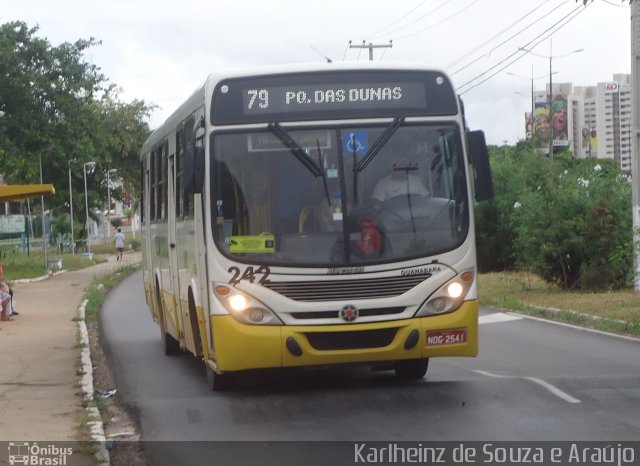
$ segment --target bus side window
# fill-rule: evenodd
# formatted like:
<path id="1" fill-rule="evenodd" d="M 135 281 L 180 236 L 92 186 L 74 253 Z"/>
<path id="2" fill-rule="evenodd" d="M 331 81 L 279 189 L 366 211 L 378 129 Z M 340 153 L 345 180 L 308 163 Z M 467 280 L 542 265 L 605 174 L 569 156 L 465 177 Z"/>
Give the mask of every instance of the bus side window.
<path id="1" fill-rule="evenodd" d="M 175 197 L 175 210 L 177 219 L 181 218 L 184 212 L 183 209 L 185 193 L 183 188 L 184 184 L 184 164 L 185 142 L 185 128 L 183 125 L 176 133 L 176 168 L 175 166 L 176 174 Z"/>
<path id="2" fill-rule="evenodd" d="M 149 213 L 149 220 L 153 222 L 156 218 L 156 209 L 155 207 L 157 203 L 156 194 L 156 186 L 157 180 L 156 168 L 157 162 L 156 160 L 157 150 L 155 149 L 151 151 L 149 159 L 150 163 L 149 174 L 149 185 L 150 193 L 148 201 L 150 206 Z"/>
<path id="3" fill-rule="evenodd" d="M 162 184 L 162 187 L 160 203 L 161 203 L 160 210 L 160 219 L 167 220 L 168 206 L 168 144 L 165 140 L 161 147 L 161 157 L 160 164 L 161 162 L 160 184 Z"/>
<path id="4" fill-rule="evenodd" d="M 184 144 L 185 152 L 187 147 L 192 144 L 193 138 L 192 129 L 195 123 L 195 117 L 192 115 L 185 120 L 184 127 Z M 183 193 L 183 203 L 182 212 L 185 217 L 192 219 L 194 218 L 194 204 L 193 200 L 194 196 L 193 194 L 189 194 Z M 182 163 L 181 166 L 184 171 L 184 163 Z M 185 185 L 183 183 L 183 191 Z"/>
<path id="5" fill-rule="evenodd" d="M 146 188 L 145 181 L 145 175 L 146 171 L 145 166 L 145 160 L 142 160 L 140 164 L 140 218 L 141 224 L 145 224 L 146 220 L 145 211 L 145 192 Z"/>

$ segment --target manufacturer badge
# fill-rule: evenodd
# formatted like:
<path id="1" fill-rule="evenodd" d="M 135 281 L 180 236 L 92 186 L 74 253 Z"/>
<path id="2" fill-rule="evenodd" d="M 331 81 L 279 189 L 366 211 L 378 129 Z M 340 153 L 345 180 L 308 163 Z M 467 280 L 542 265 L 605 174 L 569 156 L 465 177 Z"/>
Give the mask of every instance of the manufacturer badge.
<path id="1" fill-rule="evenodd" d="M 346 305 L 341 309 L 339 314 L 342 319 L 348 322 L 352 322 L 353 321 L 358 317 L 359 313 L 358 309 L 355 306 L 351 305 Z"/>

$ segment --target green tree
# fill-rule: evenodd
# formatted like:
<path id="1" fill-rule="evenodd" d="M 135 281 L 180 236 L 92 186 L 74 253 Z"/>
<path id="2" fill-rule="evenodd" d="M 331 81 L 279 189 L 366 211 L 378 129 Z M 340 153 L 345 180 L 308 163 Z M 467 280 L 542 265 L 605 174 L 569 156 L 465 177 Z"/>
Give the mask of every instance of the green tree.
<path id="1" fill-rule="evenodd" d="M 539 177 L 540 184 L 534 189 L 524 191 L 513 218 L 516 235 L 515 247 L 522 265 L 531 269 L 549 282 L 557 284 L 565 289 L 604 289 L 619 288 L 629 284 L 633 268 L 630 183 L 612 161 L 579 160 L 572 157 L 560 157 L 541 165 L 543 177 Z"/>
<path id="2" fill-rule="evenodd" d="M 632 278 L 633 268 L 631 201 L 631 189 L 628 177 L 622 173 L 613 160 L 576 159 L 567 152 L 560 153 L 552 160 L 541 154 L 528 141 L 521 141 L 515 147 L 505 148 L 490 147 L 491 165 L 495 196 L 491 202 L 479 204 L 476 208 L 478 259 L 480 271 L 492 271 L 525 268 L 533 271 L 549 282 L 567 289 L 579 288 L 593 290 L 626 287 Z"/>
<path id="3" fill-rule="evenodd" d="M 3 175 L 9 183 L 37 183 L 40 179 L 40 161 L 42 165 L 43 183 L 53 183 L 56 188 L 56 195 L 47 199 L 47 205 L 57 214 L 68 211 L 69 191 L 68 172 L 70 168 L 74 198 L 74 217 L 85 221 L 85 208 L 83 166 L 88 160 L 96 163 L 95 169 L 87 175 L 88 204 L 101 210 L 107 203 L 107 169 L 118 168 L 117 175 L 129 189 L 135 190 L 138 184 L 138 152 L 150 129 L 146 121 L 153 107 L 142 101 L 122 102 L 118 86 L 107 84 L 107 80 L 96 65 L 87 62 L 84 57 L 87 50 L 100 44 L 94 38 L 53 46 L 45 39 L 37 37 L 38 28 L 29 28 L 25 23 L 17 21 L 0 25 L 0 103 L 0 109 L 6 113 L 0 121 L 0 151 Z M 113 199 L 121 198 L 121 192 L 115 189 Z"/>
<path id="4" fill-rule="evenodd" d="M 515 246 L 516 232 L 513 223 L 513 216 L 522 198 L 523 193 L 535 188 L 544 176 L 540 165 L 545 163 L 544 158 L 540 157 L 534 141 L 521 141 L 514 147 L 506 147 L 489 146 L 491 170 L 494 188 L 494 198 L 489 201 L 477 204 L 475 212 L 478 262 L 480 270 L 484 272 L 508 270 L 514 270 L 518 265 Z"/>

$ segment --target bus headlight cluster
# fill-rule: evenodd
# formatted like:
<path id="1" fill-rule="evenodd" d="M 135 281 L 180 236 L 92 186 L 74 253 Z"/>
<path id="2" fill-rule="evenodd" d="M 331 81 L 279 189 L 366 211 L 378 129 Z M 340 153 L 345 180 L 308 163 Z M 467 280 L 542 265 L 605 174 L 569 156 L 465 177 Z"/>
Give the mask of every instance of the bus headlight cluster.
<path id="1" fill-rule="evenodd" d="M 434 315 L 442 314 L 454 311 L 460 307 L 473 283 L 475 276 L 474 269 L 469 269 L 462 272 L 434 292 L 420 308 L 416 314 L 416 317 L 420 317 Z"/>
<path id="2" fill-rule="evenodd" d="M 219 285 L 214 287 L 215 294 L 222 304 L 236 320 L 243 323 L 257 325 L 282 325 L 282 323 L 274 313 L 261 303 L 248 295 L 234 288 L 224 285 Z"/>

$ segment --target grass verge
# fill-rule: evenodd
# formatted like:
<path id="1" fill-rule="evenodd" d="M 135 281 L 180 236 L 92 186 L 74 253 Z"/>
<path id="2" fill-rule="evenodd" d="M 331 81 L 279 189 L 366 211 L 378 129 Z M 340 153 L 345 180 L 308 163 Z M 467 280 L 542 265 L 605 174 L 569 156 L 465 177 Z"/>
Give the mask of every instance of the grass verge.
<path id="1" fill-rule="evenodd" d="M 27 279 L 39 277 L 46 274 L 44 254 L 41 252 L 32 252 L 31 254 L 19 253 L 5 253 L 2 258 L 3 269 L 5 278 L 9 280 Z M 56 259 L 62 259 L 62 265 L 64 270 L 77 270 L 89 267 L 99 263 L 106 262 L 106 256 L 99 254 L 95 254 L 91 257 L 68 253 L 60 254 L 56 254 L 49 252 L 47 257 L 51 260 Z"/>
<path id="2" fill-rule="evenodd" d="M 94 280 L 92 284 L 87 288 L 86 295 L 87 302 L 85 306 L 85 323 L 89 332 L 91 345 L 92 359 L 93 363 L 96 363 L 95 359 L 97 347 L 97 337 L 99 325 L 99 316 L 100 310 L 109 291 L 124 279 L 139 269 L 139 265 L 130 265 L 121 267 L 112 274 Z M 109 408 L 110 404 L 96 391 L 95 390 L 92 398 L 88 403 L 86 407 L 94 407 L 98 409 L 101 418 L 105 423 L 110 420 L 112 415 Z M 91 444 L 91 431 L 86 418 L 81 417 L 78 426 L 79 437 Z M 96 381 L 94 372 L 94 391 L 96 388 Z M 107 360 L 103 360 L 101 364 L 106 364 Z"/>
<path id="3" fill-rule="evenodd" d="M 526 272 L 502 272 L 498 273 L 479 274 L 480 304 L 513 310 L 527 314 L 621 334 L 640 336 L 640 298 L 632 289 L 602 292 L 565 291 L 546 283 L 536 275 Z"/>

